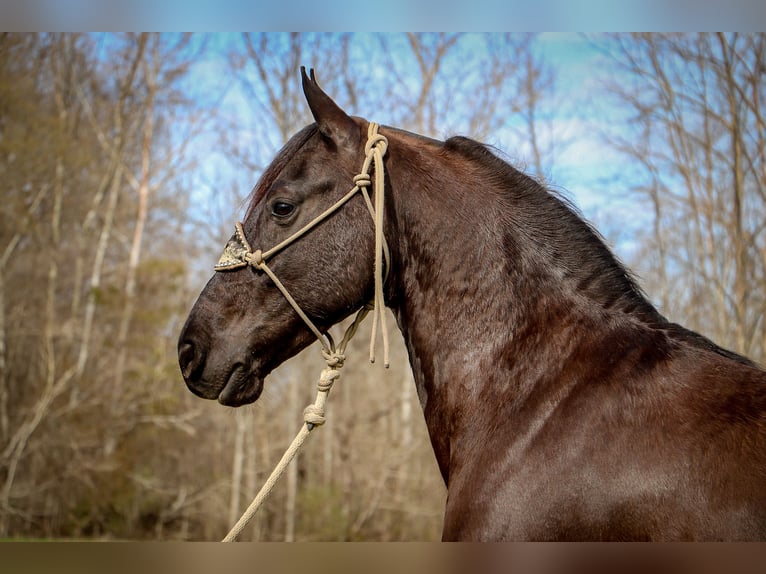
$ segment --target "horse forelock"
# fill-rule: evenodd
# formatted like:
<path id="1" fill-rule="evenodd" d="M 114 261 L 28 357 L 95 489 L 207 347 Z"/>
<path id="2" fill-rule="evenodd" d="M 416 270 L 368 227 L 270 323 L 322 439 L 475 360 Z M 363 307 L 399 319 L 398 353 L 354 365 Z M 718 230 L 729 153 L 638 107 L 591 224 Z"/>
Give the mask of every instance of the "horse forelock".
<path id="1" fill-rule="evenodd" d="M 258 205 L 284 168 L 294 156 L 305 144 L 308 140 L 318 132 L 317 124 L 310 124 L 299 131 L 288 140 L 262 174 L 247 200 L 248 205 L 245 218 L 249 216 L 253 209 Z"/>

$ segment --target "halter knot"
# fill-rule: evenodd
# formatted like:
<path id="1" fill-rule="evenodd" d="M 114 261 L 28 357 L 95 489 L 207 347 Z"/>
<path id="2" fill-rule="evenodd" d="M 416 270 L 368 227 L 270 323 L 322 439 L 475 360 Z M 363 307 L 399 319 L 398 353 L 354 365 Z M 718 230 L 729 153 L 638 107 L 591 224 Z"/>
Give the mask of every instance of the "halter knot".
<path id="1" fill-rule="evenodd" d="M 317 388 L 319 391 L 327 393 L 332 387 L 334 383 L 340 376 L 340 370 L 333 368 L 329 367 L 324 369 L 320 375 L 319 380 L 317 384 Z"/>
<path id="2" fill-rule="evenodd" d="M 367 187 L 371 186 L 371 180 L 369 174 L 365 173 L 361 173 L 353 177 L 353 181 L 356 186 L 360 188 Z"/>
<path id="3" fill-rule="evenodd" d="M 248 252 L 244 257 L 249 264 L 257 269 L 261 269 L 264 260 L 261 248 L 254 251 Z"/>
<path id="4" fill-rule="evenodd" d="M 323 425 L 326 421 L 324 414 L 324 408 L 315 404 L 311 404 L 304 409 L 304 422 L 312 427 L 319 426 Z"/>
<path id="5" fill-rule="evenodd" d="M 340 369 L 344 364 L 346 357 L 342 352 L 336 351 L 328 351 L 322 350 L 322 354 L 328 367 L 332 369 Z"/>
<path id="6" fill-rule="evenodd" d="M 375 147 L 380 151 L 381 156 L 385 156 L 387 151 L 387 138 L 379 133 L 374 133 L 369 136 L 365 146 L 365 154 L 369 155 Z"/>

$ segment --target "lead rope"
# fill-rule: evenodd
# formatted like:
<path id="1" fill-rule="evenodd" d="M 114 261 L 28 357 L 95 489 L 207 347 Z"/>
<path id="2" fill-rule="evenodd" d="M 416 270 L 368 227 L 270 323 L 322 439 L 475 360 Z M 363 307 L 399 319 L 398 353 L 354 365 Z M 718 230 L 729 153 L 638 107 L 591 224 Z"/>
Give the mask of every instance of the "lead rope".
<path id="1" fill-rule="evenodd" d="M 321 343 L 323 356 L 327 365 L 320 374 L 315 402 L 304 409 L 304 424 L 260 490 L 246 510 L 222 541 L 233 542 L 251 520 L 270 493 L 313 429 L 325 423 L 324 409 L 328 394 L 334 383 L 340 376 L 340 369 L 345 361 L 345 349 L 369 311 L 373 310 L 373 321 L 370 345 L 370 361 L 375 362 L 376 329 L 380 327 L 384 349 L 384 366 L 389 367 L 389 350 L 383 290 L 384 276 L 384 259 L 386 275 L 389 269 L 389 252 L 383 232 L 384 165 L 383 161 L 387 148 L 387 139 L 378 133 L 378 124 L 370 122 L 368 129 L 368 138 L 365 148 L 365 160 L 360 174 L 354 177 L 355 188 L 300 230 L 266 252 L 259 250 L 253 251 L 246 239 L 241 223 L 236 223 L 236 236 L 246 251 L 242 258 L 245 265 L 250 265 L 265 272 Z M 361 191 L 374 222 L 375 232 L 374 296 L 372 304 L 365 305 L 357 314 L 352 323 L 346 330 L 337 349 L 329 333 L 323 335 L 304 312 L 266 263 L 267 259 L 306 233 L 337 210 L 358 191 Z M 375 203 L 374 208 L 366 189 L 372 184 L 368 173 L 372 163 L 375 169 Z M 238 268 L 239 264 L 216 267 L 220 270 Z"/>
<path id="2" fill-rule="evenodd" d="M 345 360 L 345 349 L 369 310 L 366 306 L 356 316 L 353 322 L 346 331 L 342 340 L 336 351 L 329 353 L 322 351 L 327 365 L 320 374 L 315 402 L 304 409 L 304 423 L 296 436 L 293 440 L 272 472 L 244 513 L 221 542 L 233 542 L 248 524 L 270 493 L 304 443 L 313 429 L 326 423 L 324 408 L 329 392 L 335 382 L 340 376 L 340 369 L 343 365 Z"/>

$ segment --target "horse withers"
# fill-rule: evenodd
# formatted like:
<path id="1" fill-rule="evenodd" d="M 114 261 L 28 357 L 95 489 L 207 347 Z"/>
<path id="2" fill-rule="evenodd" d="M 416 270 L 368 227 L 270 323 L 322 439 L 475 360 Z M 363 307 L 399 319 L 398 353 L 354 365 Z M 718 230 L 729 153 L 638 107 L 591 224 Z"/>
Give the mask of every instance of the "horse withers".
<path id="1" fill-rule="evenodd" d="M 385 140 L 385 199 L 368 185 L 381 213 L 361 193 L 343 200 L 365 160 L 369 121 L 347 115 L 303 70 L 303 89 L 315 121 L 292 137 L 261 176 L 240 228 L 226 249 L 233 265 L 222 265 L 200 294 L 179 337 L 179 363 L 188 388 L 197 395 L 234 407 L 257 400 L 269 372 L 373 299 L 380 262 L 376 225 L 385 240 L 386 257 L 381 299 L 394 313 L 405 342 L 432 445 L 448 493 L 443 530 L 444 540 L 766 540 L 766 373 L 755 364 L 662 317 L 596 233 L 560 198 L 471 139 L 456 137 L 441 142 L 385 126 L 378 131 Z M 268 274 L 258 263 L 264 251 L 291 238 L 269 262 Z M 315 225 L 314 218 L 336 203 L 340 206 Z"/>

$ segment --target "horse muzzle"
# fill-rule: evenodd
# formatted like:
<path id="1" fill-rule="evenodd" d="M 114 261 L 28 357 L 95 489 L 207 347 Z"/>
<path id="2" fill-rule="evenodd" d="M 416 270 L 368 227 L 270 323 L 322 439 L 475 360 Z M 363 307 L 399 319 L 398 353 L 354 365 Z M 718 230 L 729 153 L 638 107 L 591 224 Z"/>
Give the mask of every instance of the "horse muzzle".
<path id="1" fill-rule="evenodd" d="M 235 407 L 251 403 L 257 400 L 262 392 L 264 376 L 258 373 L 257 364 L 248 363 L 235 356 L 225 356 L 220 352 L 208 354 L 204 344 L 188 336 L 184 331 L 179 339 L 178 350 L 179 366 L 188 389 L 197 396 L 209 400 L 216 400 L 223 405 Z M 244 357 L 248 354 L 239 353 Z"/>

